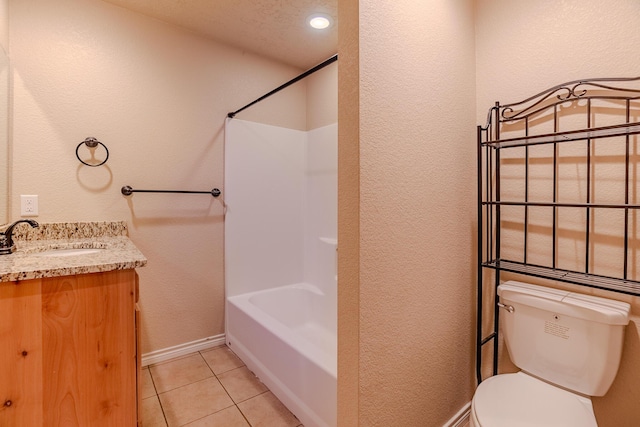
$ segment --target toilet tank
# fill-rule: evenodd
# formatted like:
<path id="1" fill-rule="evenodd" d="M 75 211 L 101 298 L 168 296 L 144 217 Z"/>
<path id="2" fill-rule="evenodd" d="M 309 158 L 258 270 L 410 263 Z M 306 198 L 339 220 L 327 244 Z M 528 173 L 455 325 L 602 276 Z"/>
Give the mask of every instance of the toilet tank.
<path id="1" fill-rule="evenodd" d="M 625 327 L 629 321 L 630 305 L 624 302 L 513 281 L 500 284 L 498 291 L 501 303 L 514 308 L 500 311 L 504 340 L 513 363 L 525 372 L 555 384 L 582 394 L 592 396 L 602 396 L 607 392 L 617 373 L 621 357 Z"/>

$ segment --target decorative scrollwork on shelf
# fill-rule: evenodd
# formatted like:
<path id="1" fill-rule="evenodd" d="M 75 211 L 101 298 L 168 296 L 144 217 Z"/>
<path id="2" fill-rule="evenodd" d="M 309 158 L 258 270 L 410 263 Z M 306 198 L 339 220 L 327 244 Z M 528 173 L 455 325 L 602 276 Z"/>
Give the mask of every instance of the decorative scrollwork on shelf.
<path id="1" fill-rule="evenodd" d="M 556 96 L 558 100 L 564 101 L 581 98 L 587 93 L 587 89 L 582 89 L 581 93 L 577 93 L 577 88 L 583 85 L 585 82 L 580 82 L 572 87 L 563 87 L 558 90 L 565 90 L 566 94 L 563 95 L 562 93 L 557 95 Z"/>
<path id="2" fill-rule="evenodd" d="M 604 90 L 618 92 L 620 96 L 607 95 L 606 99 L 640 99 L 640 87 L 626 87 L 615 84 L 615 82 L 640 83 L 640 76 L 631 78 L 603 78 L 571 81 L 550 88 L 519 102 L 504 104 L 496 104 L 490 111 L 497 109 L 498 113 L 496 118 L 501 122 L 511 122 L 525 119 L 552 107 L 565 103 L 585 99 L 598 99 L 597 90 Z M 491 125 L 491 119 L 489 119 L 487 125 Z"/>

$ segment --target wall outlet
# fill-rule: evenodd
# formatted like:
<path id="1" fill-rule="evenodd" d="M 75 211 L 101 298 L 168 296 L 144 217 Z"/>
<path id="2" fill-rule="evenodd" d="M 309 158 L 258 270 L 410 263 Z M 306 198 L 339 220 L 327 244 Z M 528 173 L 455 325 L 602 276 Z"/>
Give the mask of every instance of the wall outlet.
<path id="1" fill-rule="evenodd" d="M 21 195 L 21 216 L 38 216 L 38 195 Z"/>

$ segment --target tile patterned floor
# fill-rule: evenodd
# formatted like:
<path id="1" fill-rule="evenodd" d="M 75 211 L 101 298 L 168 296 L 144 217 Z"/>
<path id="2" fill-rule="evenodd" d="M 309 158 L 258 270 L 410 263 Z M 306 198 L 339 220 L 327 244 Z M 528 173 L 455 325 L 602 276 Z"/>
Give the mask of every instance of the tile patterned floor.
<path id="1" fill-rule="evenodd" d="M 239 358 L 227 346 L 221 346 L 150 366 L 142 370 L 142 395 L 143 427 L 176 427 L 180 426 L 199 427 L 303 427 L 299 420 L 253 375 Z"/>

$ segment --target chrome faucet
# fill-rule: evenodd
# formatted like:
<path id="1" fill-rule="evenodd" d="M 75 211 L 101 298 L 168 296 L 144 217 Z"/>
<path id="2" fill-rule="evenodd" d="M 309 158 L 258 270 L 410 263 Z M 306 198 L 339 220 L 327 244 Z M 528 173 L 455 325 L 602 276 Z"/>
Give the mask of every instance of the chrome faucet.
<path id="1" fill-rule="evenodd" d="M 36 221 L 28 219 L 23 219 L 15 222 L 8 227 L 4 232 L 0 232 L 0 255 L 8 255 L 15 251 L 15 245 L 13 241 L 12 236 L 13 230 L 16 225 L 23 222 L 27 223 L 34 228 L 40 226 Z"/>

